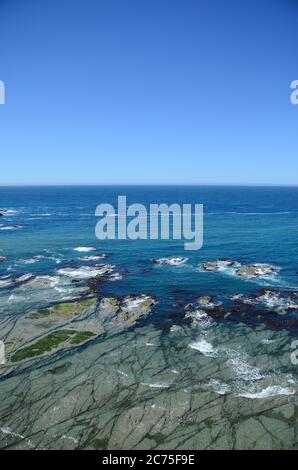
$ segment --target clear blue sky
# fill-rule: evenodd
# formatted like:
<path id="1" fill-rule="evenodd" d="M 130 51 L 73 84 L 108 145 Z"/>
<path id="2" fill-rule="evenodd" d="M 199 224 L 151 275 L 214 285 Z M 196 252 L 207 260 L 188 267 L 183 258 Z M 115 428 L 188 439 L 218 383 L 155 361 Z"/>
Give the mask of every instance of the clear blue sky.
<path id="1" fill-rule="evenodd" d="M 25 0 L 0 0 L 0 79 L 6 83 L 6 104 L 0 107 L 0 184 L 146 184 L 185 184 L 298 184 L 298 107 L 290 104 L 290 82 L 298 78 L 298 0 Z"/>

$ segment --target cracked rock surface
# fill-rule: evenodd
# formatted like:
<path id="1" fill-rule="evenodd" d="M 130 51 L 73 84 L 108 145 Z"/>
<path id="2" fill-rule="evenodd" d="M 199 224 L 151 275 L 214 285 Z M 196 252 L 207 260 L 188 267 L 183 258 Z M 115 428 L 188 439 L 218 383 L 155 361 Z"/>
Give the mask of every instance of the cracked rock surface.
<path id="1" fill-rule="evenodd" d="M 127 297 L 123 299 L 105 298 L 99 301 L 89 299 L 89 304 L 70 307 L 51 307 L 45 316 L 32 319 L 33 311 L 13 325 L 6 324 L 7 335 L 12 341 L 21 335 L 24 345 L 28 340 L 24 325 L 31 314 L 30 323 L 36 322 L 35 335 L 42 329 L 64 328 L 91 331 L 97 334 L 86 342 L 72 347 L 59 347 L 47 354 L 1 368 L 0 445 L 3 449 L 190 449 L 291 449 L 297 447 L 297 395 L 296 369 L 290 362 L 291 340 L 287 332 L 273 332 L 260 325 L 255 328 L 240 323 L 234 328 L 232 338 L 229 329 L 224 322 L 201 323 L 204 319 L 198 318 L 188 325 L 174 326 L 166 333 L 138 320 L 149 315 L 154 303 L 152 297 L 143 295 Z M 42 322 L 52 321 L 50 326 L 45 327 Z"/>

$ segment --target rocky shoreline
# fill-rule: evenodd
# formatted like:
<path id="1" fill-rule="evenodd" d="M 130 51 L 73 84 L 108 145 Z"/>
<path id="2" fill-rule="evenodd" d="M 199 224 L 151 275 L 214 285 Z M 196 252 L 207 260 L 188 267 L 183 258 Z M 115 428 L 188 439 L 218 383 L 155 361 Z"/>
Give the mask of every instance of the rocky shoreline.
<path id="1" fill-rule="evenodd" d="M 268 276 L 273 275 L 278 273 L 279 268 L 273 266 L 268 264 L 262 263 L 257 263 L 253 264 L 245 265 L 238 261 L 228 260 L 218 260 L 214 261 L 208 262 L 202 264 L 202 269 L 206 271 L 215 272 L 220 271 L 226 268 L 233 268 L 237 276 L 246 278 L 250 279 L 255 278 L 262 276 Z"/>
<path id="2" fill-rule="evenodd" d="M 0 279 L 0 288 L 8 291 L 15 301 L 19 296 L 28 301 L 22 315 L 6 314 L 0 320 L 1 336 L 6 346 L 6 364 L 0 367 L 0 380 L 4 398 L 0 405 L 0 447 L 10 449 L 177 449 L 182 450 L 205 449 L 281 449 L 297 447 L 297 378 L 290 362 L 292 341 L 297 331 L 298 290 L 263 288 L 251 293 L 236 293 L 232 295 L 194 294 L 189 301 L 177 292 L 177 308 L 171 312 L 159 312 L 159 317 L 167 316 L 168 328 L 157 323 L 154 313 L 159 306 L 158 300 L 151 292 L 118 296 L 106 294 L 105 287 L 125 273 L 114 264 L 99 264 L 107 255 L 95 252 L 95 247 L 77 247 L 81 257 L 67 263 L 61 262 L 54 272 L 46 275 L 34 275 L 30 273 L 7 274 Z M 278 274 L 278 269 L 264 264 L 246 264 L 229 260 L 219 260 L 202 264 L 204 272 L 232 269 L 239 278 L 251 279 Z M 165 271 L 187 263 L 184 257 L 174 256 L 152 260 Z M 32 307 L 41 296 L 44 304 L 37 308 Z M 81 256 L 87 250 L 95 253 Z"/>

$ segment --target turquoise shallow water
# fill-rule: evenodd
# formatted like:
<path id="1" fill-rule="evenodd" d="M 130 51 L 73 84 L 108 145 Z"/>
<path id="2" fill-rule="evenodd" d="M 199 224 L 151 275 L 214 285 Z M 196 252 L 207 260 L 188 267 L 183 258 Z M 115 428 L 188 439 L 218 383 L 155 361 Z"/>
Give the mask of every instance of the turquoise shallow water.
<path id="1" fill-rule="evenodd" d="M 253 435 L 264 435 L 263 426 L 271 431 L 261 441 L 260 448 L 292 448 L 295 444 L 296 411 L 292 411 L 297 395 L 297 366 L 291 362 L 291 343 L 297 336 L 298 306 L 297 281 L 298 188 L 190 187 L 13 187 L 0 189 L 0 207 L 8 209 L 0 219 L 0 255 L 8 258 L 0 263 L 0 323 L 4 339 L 32 310 L 80 297 L 83 284 L 71 281 L 65 274 L 70 268 L 78 271 L 78 277 L 83 277 L 85 268 L 92 269 L 98 263 L 112 264 L 116 276 L 96 285 L 98 299 L 148 293 L 157 300 L 150 314 L 126 331 L 111 330 L 85 345 L 59 352 L 13 368 L 0 368 L 0 383 L 3 399 L 0 409 L 0 443 L 2 447 L 91 448 L 249 448 L 257 448 Z M 117 205 L 117 195 L 127 195 L 127 204 L 142 203 L 147 207 L 152 203 L 204 204 L 204 245 L 200 251 L 184 251 L 184 240 L 100 241 L 95 237 L 95 207 L 102 202 Z M 201 264 L 219 259 L 236 260 L 242 264 L 267 263 L 278 269 L 275 274 L 248 279 L 239 277 L 233 268 L 225 268 L 215 272 L 205 272 Z M 187 256 L 187 262 L 178 266 L 153 264 L 152 260 L 172 256 Z M 119 438 L 130 428 L 130 419 L 141 426 L 135 437 Z M 278 418 L 284 412 L 289 418 L 276 424 L 273 410 L 291 406 L 287 411 L 276 411 Z M 111 255 L 101 261 L 81 259 L 87 255 L 99 255 L 103 253 Z M 198 296 L 212 296 L 210 305 L 198 304 Z M 42 288 L 34 288 L 34 282 L 45 277 L 48 283 Z M 26 328 L 36 331 L 36 321 L 27 319 Z M 76 251 L 77 247 L 94 247 L 93 251 Z M 253 420 L 242 428 L 243 419 Z"/>

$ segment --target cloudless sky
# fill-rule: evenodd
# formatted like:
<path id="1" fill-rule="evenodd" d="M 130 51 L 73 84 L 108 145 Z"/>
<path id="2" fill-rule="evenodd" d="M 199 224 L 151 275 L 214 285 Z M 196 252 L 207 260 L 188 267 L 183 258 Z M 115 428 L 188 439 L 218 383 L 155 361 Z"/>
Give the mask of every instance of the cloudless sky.
<path id="1" fill-rule="evenodd" d="M 177 184 L 298 184 L 298 107 L 290 103 L 290 83 L 298 77 L 298 0 L 20 0 L 0 0 L 0 79 L 6 84 L 6 104 L 0 107 L 0 184 Z"/>

